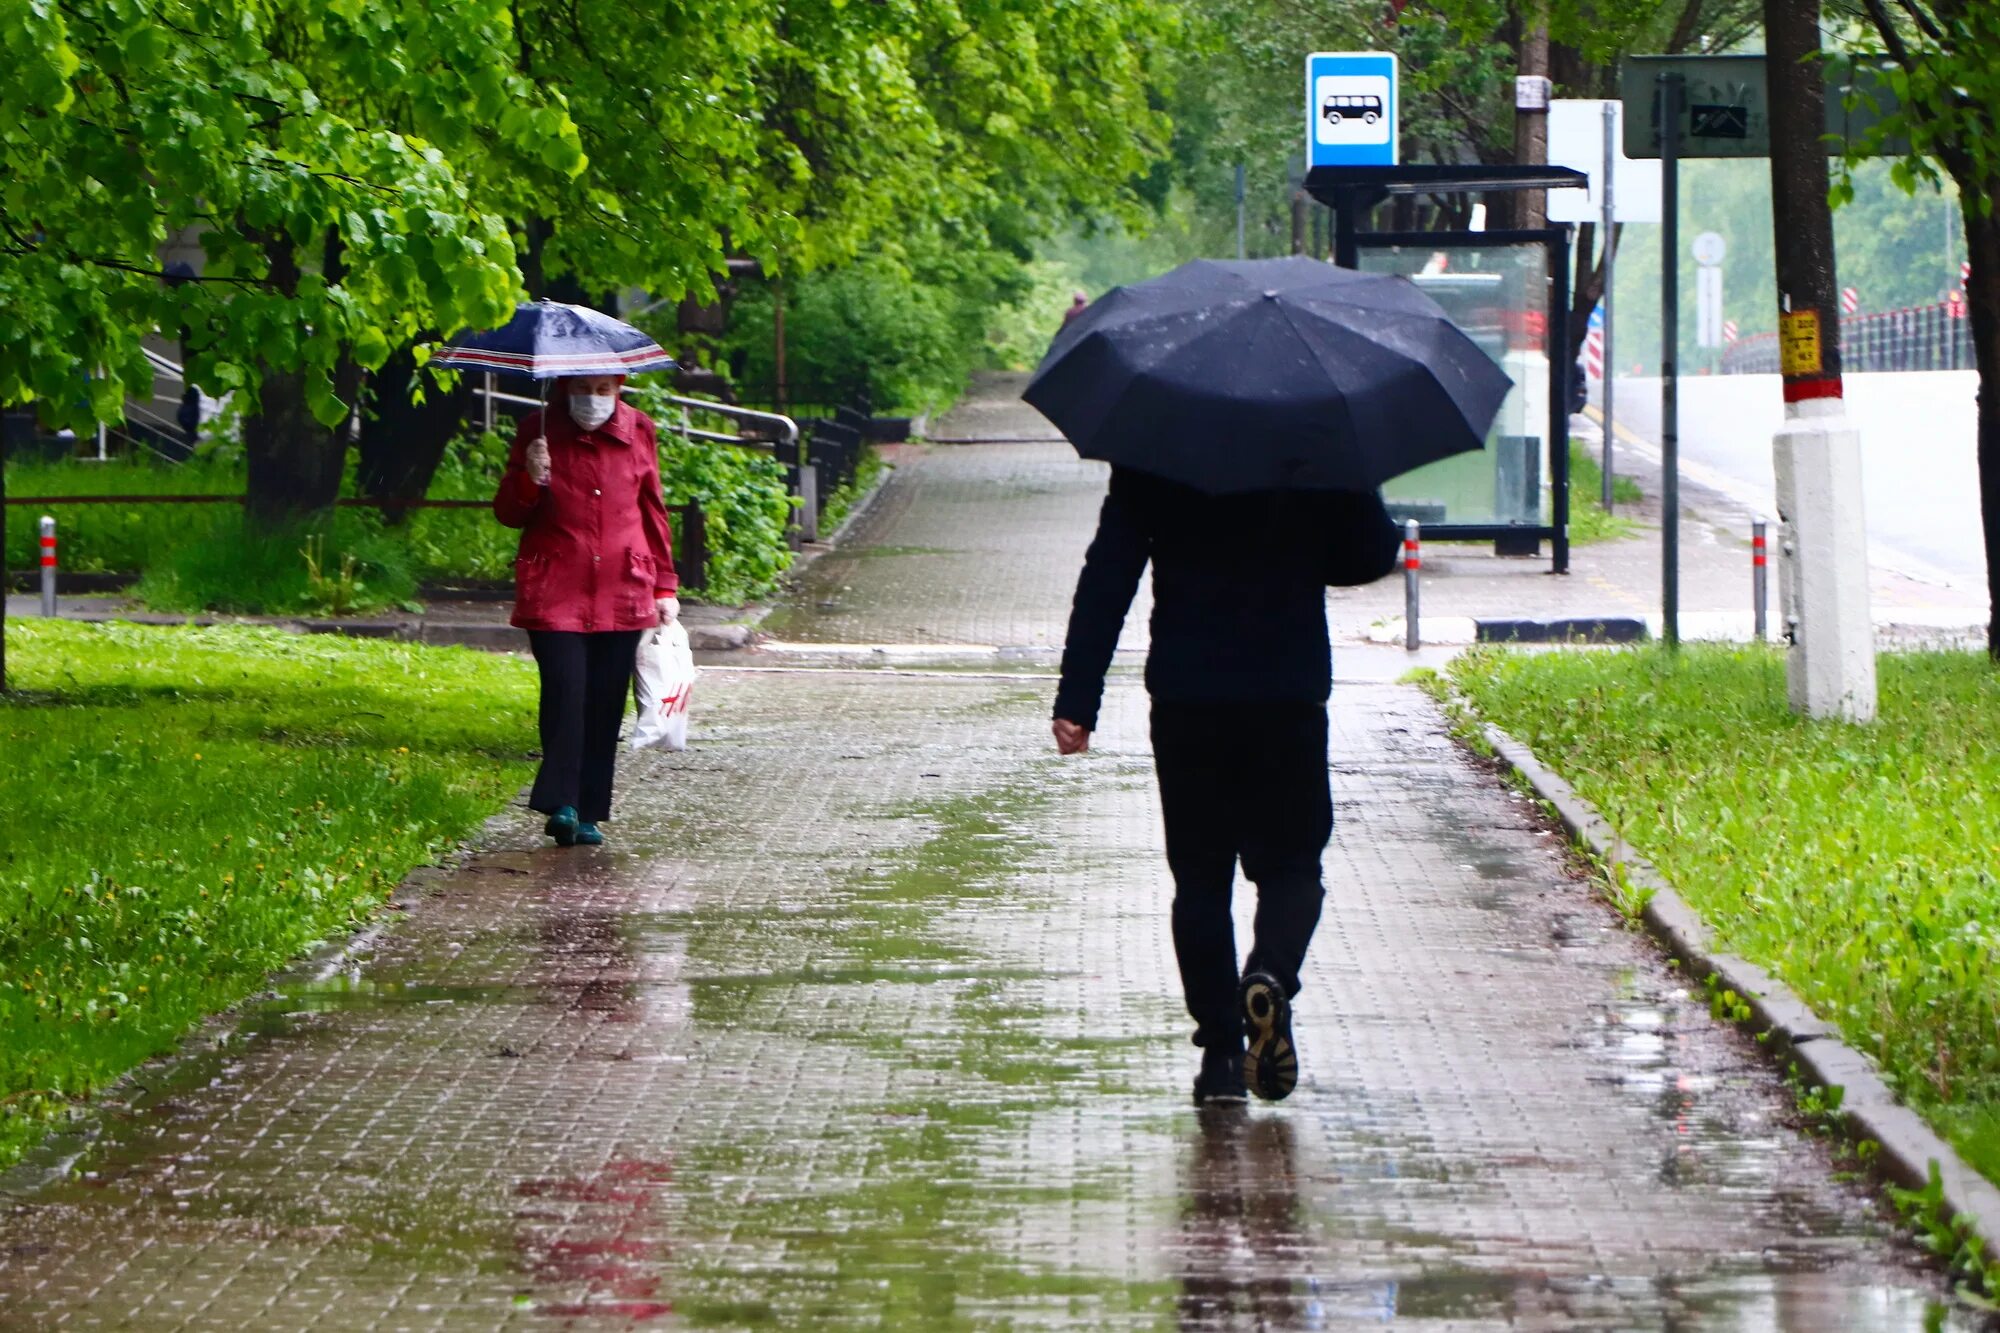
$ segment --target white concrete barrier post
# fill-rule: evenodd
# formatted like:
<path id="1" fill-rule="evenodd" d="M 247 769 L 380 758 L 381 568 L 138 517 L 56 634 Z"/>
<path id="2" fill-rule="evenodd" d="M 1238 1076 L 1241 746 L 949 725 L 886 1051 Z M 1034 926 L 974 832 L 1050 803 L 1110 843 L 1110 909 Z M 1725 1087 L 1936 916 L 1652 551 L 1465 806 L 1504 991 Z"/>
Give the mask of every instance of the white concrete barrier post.
<path id="1" fill-rule="evenodd" d="M 1787 651 L 1788 696 L 1792 709 L 1811 717 L 1870 722 L 1876 715 L 1876 679 L 1862 487 L 1860 435 L 1847 421 L 1840 397 L 1820 397 L 1787 403 L 1787 421 L 1774 438 L 1777 507 L 1779 512 L 1779 587 Z"/>

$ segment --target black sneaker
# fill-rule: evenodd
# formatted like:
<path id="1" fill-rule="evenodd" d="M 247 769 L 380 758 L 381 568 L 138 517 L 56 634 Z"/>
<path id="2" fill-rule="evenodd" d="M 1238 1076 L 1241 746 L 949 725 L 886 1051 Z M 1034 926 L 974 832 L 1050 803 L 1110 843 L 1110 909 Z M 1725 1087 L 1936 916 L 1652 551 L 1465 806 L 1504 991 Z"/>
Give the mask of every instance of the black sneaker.
<path id="1" fill-rule="evenodd" d="M 1272 1101 L 1284 1099 L 1296 1088 L 1298 1071 L 1297 1058 L 1291 1035 L 1290 1003 L 1280 983 L 1267 972 L 1251 972 L 1242 979 L 1240 995 L 1249 1040 L 1243 1060 L 1243 1082 L 1261 1099 Z"/>
<path id="2" fill-rule="evenodd" d="M 1243 1078 L 1243 1062 L 1239 1049 L 1205 1050 L 1201 1070 L 1194 1081 L 1193 1098 L 1196 1106 L 1247 1103 L 1248 1097 Z"/>

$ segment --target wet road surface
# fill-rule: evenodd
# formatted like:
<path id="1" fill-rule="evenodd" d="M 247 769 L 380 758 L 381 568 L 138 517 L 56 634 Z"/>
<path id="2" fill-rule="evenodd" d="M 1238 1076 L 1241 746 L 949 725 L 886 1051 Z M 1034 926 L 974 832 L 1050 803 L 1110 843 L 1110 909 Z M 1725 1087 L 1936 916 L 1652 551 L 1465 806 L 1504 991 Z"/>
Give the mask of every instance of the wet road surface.
<path id="1" fill-rule="evenodd" d="M 1141 688 L 1115 681 L 1092 756 L 1058 762 L 1047 747 L 1045 678 L 719 667 L 698 686 L 694 750 L 628 762 L 609 848 L 552 850 L 522 812 L 342 971 L 284 986 L 213 1053 L 152 1072 L 53 1182 L 15 1193 L 0 1217 L 0 1327 L 387 1329 L 700 1327 L 1457 1328 L 1913 1329 L 1966 1326 L 1863 1190 L 1841 1182 L 1821 1145 L 1795 1132 L 1767 1064 L 1570 873 L 1530 806 L 1456 749 L 1426 698 L 1392 683 L 1340 686 L 1332 740 L 1338 831 L 1327 858 L 1328 905 L 1298 1010 L 1302 1087 L 1283 1105 L 1198 1115 L 1187 1102 L 1195 1060 L 1174 972 Z M 1062 614 L 994 604 L 960 572 L 885 594 L 865 582 L 887 559 L 853 561 L 854 604 L 951 629 Z M 1033 510 L 1034 498 L 995 490 L 994 505 Z M 866 615 L 850 631 L 896 642 Z"/>

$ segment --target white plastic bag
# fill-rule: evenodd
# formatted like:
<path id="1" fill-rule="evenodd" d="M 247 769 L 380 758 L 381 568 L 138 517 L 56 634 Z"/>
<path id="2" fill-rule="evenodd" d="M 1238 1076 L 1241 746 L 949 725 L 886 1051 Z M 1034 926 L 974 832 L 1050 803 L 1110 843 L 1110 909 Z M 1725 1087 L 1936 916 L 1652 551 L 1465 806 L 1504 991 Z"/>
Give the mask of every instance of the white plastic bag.
<path id="1" fill-rule="evenodd" d="M 671 752 L 686 749 L 689 701 L 697 674 L 686 630 L 677 622 L 647 631 L 641 636 L 635 663 L 635 690 L 637 717 L 629 744 L 634 750 L 659 744 Z"/>

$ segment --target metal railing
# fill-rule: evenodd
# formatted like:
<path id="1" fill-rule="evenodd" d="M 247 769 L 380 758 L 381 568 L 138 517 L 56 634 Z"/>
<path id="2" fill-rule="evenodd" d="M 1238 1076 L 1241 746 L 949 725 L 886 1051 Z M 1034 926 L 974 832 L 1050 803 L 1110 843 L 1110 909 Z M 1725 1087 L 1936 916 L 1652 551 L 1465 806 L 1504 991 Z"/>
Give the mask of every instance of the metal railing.
<path id="1" fill-rule="evenodd" d="M 798 502 L 794 510 L 793 531 L 796 541 L 816 541 L 822 494 L 816 469 L 801 465 L 800 427 L 794 419 L 786 415 L 673 394 L 658 394 L 652 398 L 683 409 L 681 423 L 668 427 L 687 439 L 769 452 L 788 469 L 788 487 Z M 696 411 L 732 420 L 774 427 L 777 437 L 713 431 L 694 427 L 687 416 Z M 494 403 L 544 409 L 544 401 L 498 390 L 490 377 L 475 391 L 483 396 L 488 430 L 492 429 Z M 636 391 L 628 386 L 623 393 L 633 395 Z"/>
<path id="2" fill-rule="evenodd" d="M 1907 371 L 1963 370 L 1975 368 L 1970 328 L 1964 301 L 1950 299 L 1936 303 L 1878 312 L 1843 315 L 1839 321 L 1841 367 L 1844 373 Z M 1719 369 L 1726 374 L 1780 374 L 1778 335 L 1763 332 L 1736 341 L 1724 350 Z"/>

